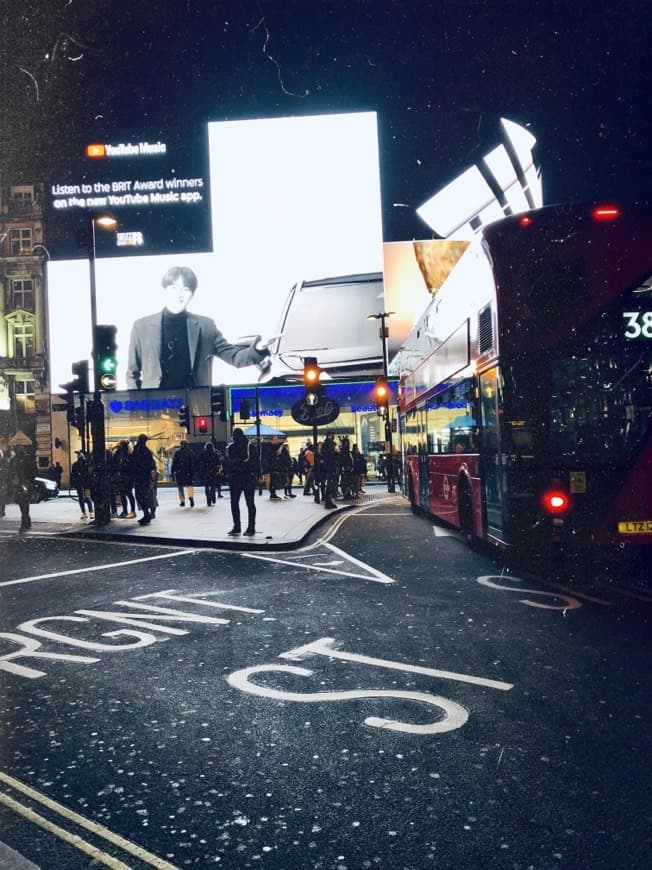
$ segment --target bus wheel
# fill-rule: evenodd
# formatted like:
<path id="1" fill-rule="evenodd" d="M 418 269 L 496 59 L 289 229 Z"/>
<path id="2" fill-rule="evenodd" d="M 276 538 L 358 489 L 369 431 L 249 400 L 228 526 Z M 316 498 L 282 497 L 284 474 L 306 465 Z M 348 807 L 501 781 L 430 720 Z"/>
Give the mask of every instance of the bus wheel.
<path id="1" fill-rule="evenodd" d="M 473 526 L 473 513 L 471 493 L 468 483 L 462 479 L 458 485 L 458 508 L 460 529 L 463 536 L 469 546 L 473 544 L 474 539 Z"/>

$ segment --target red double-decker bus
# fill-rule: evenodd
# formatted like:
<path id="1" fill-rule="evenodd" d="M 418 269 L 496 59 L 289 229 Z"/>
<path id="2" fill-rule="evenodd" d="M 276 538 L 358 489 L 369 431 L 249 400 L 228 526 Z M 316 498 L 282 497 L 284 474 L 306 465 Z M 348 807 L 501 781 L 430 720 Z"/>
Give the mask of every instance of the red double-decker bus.
<path id="1" fill-rule="evenodd" d="M 566 206 L 543 208 L 490 224 L 468 248 L 409 335 L 400 357 L 399 433 L 404 469 L 404 486 L 414 510 L 422 510 L 459 528 L 468 539 L 480 539 L 517 550 L 652 544 L 652 213 L 631 208 Z"/>

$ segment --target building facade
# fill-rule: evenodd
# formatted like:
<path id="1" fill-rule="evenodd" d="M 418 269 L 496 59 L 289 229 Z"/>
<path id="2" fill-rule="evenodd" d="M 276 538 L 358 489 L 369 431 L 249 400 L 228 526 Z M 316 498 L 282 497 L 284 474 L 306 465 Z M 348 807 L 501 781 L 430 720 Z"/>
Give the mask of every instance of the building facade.
<path id="1" fill-rule="evenodd" d="M 35 448 L 38 467 L 45 470 L 51 462 L 52 448 L 47 353 L 47 301 L 45 263 L 48 257 L 43 230 L 43 184 L 11 184 L 0 187 L 0 448 L 4 449 L 17 440 L 27 443 L 26 437 Z"/>

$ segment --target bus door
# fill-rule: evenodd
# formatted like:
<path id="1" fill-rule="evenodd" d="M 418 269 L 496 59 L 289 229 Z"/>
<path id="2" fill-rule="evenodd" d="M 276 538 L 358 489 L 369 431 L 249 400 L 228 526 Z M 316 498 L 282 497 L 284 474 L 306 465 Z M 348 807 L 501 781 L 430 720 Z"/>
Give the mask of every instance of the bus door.
<path id="1" fill-rule="evenodd" d="M 430 489 L 429 478 L 430 473 L 429 452 L 427 434 L 427 411 L 423 408 L 419 408 L 416 412 L 415 418 L 417 423 L 418 437 L 418 492 L 416 495 L 419 506 L 423 509 L 429 510 Z"/>
<path id="2" fill-rule="evenodd" d="M 486 533 L 499 540 L 504 540 L 504 481 L 500 429 L 502 402 L 502 391 L 499 368 L 495 367 L 480 375 L 480 396 L 481 416 L 480 439 L 480 472 Z"/>

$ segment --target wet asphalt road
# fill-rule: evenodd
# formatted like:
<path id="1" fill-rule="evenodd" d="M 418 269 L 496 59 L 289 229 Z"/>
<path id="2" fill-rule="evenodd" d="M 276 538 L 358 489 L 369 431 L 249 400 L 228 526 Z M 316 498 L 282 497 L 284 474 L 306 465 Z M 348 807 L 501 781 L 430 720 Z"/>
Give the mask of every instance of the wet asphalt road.
<path id="1" fill-rule="evenodd" d="M 397 501 L 342 515 L 310 545 L 294 552 L 246 554 L 35 537 L 0 541 L 0 657 L 0 841 L 33 864 L 51 870 L 94 867 L 445 868 L 617 868 L 650 866 L 649 705 L 649 603 L 582 583 L 564 593 L 541 581 L 504 572 L 488 556 L 470 551 L 453 535 L 435 535 L 432 525 Z"/>

